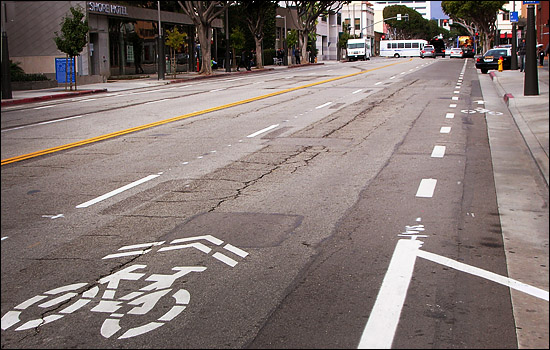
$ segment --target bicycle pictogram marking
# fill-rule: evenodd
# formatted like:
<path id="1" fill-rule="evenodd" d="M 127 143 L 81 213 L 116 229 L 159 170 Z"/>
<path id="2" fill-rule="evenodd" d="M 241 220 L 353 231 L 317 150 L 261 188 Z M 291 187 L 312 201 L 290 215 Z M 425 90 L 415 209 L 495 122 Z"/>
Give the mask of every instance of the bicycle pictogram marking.
<path id="1" fill-rule="evenodd" d="M 203 272 L 208 268 L 204 266 L 175 266 L 170 269 L 175 272 L 171 274 L 146 274 L 147 265 L 134 264 L 100 279 L 93 285 L 86 283 L 76 283 L 53 289 L 33 297 L 19 304 L 2 316 L 1 327 L 4 331 L 23 322 L 13 331 L 23 331 L 40 327 L 53 322 L 73 313 L 89 304 L 93 306 L 89 311 L 109 314 L 102 324 L 100 334 L 107 339 L 119 333 L 118 339 L 132 338 L 152 331 L 173 320 L 185 310 L 190 301 L 190 293 L 185 289 L 176 289 L 172 286 L 180 278 L 192 272 L 197 273 Z M 107 255 L 101 259 L 110 259 L 151 253 L 155 247 L 161 247 L 155 251 L 161 253 L 192 248 L 208 255 L 214 250 L 197 240 L 202 240 L 220 247 L 224 241 L 210 235 L 174 239 L 169 245 L 163 246 L 165 241 L 154 242 L 125 246 L 118 249 L 119 253 Z M 136 327 L 124 327 L 120 322 L 134 316 L 145 316 L 151 312 L 162 298 L 168 295 L 174 300 L 170 309 L 159 317 Z M 238 265 L 237 259 L 246 257 L 249 253 L 228 243 L 222 248 L 237 256 L 234 258 L 218 251 L 210 256 L 231 267 Z M 149 282 L 144 287 L 121 296 L 117 295 L 119 284 L 138 281 Z M 50 315 L 42 317 L 44 309 L 59 308 L 75 298 L 75 302 Z M 35 317 L 24 321 L 20 319 L 24 313 L 29 313 Z M 105 289 L 101 295 L 100 289 Z M 30 308 L 35 309 L 33 314 Z"/>
<path id="2" fill-rule="evenodd" d="M 500 115 L 504 114 L 502 112 L 494 111 L 487 109 L 479 107 L 473 110 L 461 110 L 462 113 L 469 114 L 473 114 L 478 113 L 482 114 L 486 113 L 492 115 Z"/>

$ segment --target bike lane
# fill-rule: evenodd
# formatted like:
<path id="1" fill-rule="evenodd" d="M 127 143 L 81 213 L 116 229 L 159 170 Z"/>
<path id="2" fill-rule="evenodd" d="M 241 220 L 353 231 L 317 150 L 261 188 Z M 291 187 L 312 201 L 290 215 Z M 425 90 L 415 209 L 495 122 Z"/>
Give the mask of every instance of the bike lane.
<path id="1" fill-rule="evenodd" d="M 459 62 L 451 69 L 432 65 L 429 72 L 423 71 L 423 82 L 412 86 L 424 100 L 427 95 L 430 101 L 414 121 L 410 130 L 385 167 L 362 192 L 358 201 L 341 220 L 331 237 L 321 247 L 315 261 L 249 347 L 254 348 L 276 347 L 347 348 L 426 348 L 463 347 L 512 348 L 517 346 L 509 287 L 472 273 L 462 271 L 421 257 L 416 251 L 425 251 L 503 276 L 507 275 L 484 115 L 461 114 L 461 110 L 475 109 L 482 98 L 472 61 L 468 66 L 458 66 Z"/>

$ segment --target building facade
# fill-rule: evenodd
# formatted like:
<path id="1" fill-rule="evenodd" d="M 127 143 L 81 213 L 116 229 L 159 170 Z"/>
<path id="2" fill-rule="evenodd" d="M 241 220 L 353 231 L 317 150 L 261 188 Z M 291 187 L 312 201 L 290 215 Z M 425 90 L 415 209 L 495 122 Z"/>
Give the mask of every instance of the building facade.
<path id="1" fill-rule="evenodd" d="M 196 69 L 196 52 L 195 29 L 190 18 L 186 14 L 148 9 L 105 2 L 83 1 L 2 1 L 2 15 L 5 19 L 5 30 L 8 36 L 10 58 L 12 62 L 18 62 L 26 73 L 42 73 L 55 80 L 56 66 L 56 58 L 65 58 L 65 54 L 58 49 L 54 41 L 56 31 L 60 34 L 63 18 L 70 15 L 70 7 L 79 8 L 85 14 L 89 24 L 88 42 L 77 59 L 77 73 L 82 83 L 104 81 L 111 76 L 135 74 L 150 74 L 158 72 L 159 61 L 158 52 L 159 23 L 164 37 L 167 30 L 176 27 L 187 36 L 187 40 L 177 54 L 178 70 L 183 71 Z M 220 19 L 214 22 L 214 28 L 222 28 L 223 24 Z M 165 47 L 165 59 L 170 49 Z"/>
<path id="2" fill-rule="evenodd" d="M 367 1 L 352 1 L 348 4 L 345 4 L 340 11 L 341 13 L 344 29 L 349 31 L 350 35 L 363 38 L 364 36 L 370 41 L 371 51 L 371 55 L 375 55 L 376 52 L 375 47 L 375 12 L 372 3 Z"/>

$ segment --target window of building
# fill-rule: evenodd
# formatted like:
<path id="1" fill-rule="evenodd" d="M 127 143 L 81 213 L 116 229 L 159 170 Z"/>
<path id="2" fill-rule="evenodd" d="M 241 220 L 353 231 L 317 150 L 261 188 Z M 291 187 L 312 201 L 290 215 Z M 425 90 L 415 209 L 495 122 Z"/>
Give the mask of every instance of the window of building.
<path id="1" fill-rule="evenodd" d="M 510 14 L 509 12 L 505 12 L 503 13 L 502 14 L 502 20 L 509 21 L 510 19 Z"/>
<path id="2" fill-rule="evenodd" d="M 355 24 L 354 26 L 355 30 L 360 30 L 361 28 L 361 23 L 360 18 L 355 18 Z"/>

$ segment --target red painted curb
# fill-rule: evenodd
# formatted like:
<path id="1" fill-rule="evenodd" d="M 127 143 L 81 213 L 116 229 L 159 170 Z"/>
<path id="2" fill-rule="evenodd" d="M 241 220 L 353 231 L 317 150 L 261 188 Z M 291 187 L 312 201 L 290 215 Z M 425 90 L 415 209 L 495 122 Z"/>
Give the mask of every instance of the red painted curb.
<path id="1" fill-rule="evenodd" d="M 508 107 L 509 103 L 510 98 L 514 98 L 514 96 L 510 93 L 506 93 L 503 97 L 503 99 Z"/>
<path id="2" fill-rule="evenodd" d="M 96 89 L 94 90 L 85 90 L 81 91 L 69 92 L 61 94 L 51 95 L 42 96 L 29 98 L 17 99 L 6 101 L 1 101 L 1 106 L 8 106 L 28 103 L 40 101 L 58 99 L 81 95 L 92 94 L 96 93 L 107 92 L 107 89 Z"/>

